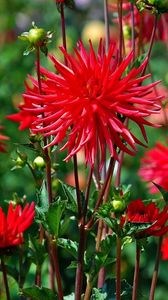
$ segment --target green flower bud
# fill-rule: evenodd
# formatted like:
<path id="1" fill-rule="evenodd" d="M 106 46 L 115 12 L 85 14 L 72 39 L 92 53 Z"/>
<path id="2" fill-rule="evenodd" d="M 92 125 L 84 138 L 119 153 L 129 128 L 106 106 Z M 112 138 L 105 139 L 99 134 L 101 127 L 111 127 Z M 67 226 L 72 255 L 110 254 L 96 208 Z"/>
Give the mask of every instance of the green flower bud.
<path id="1" fill-rule="evenodd" d="M 29 30 L 28 34 L 28 38 L 29 42 L 35 46 L 41 46 L 44 41 L 45 41 L 46 37 L 46 33 L 44 29 L 42 28 L 33 28 Z"/>
<path id="2" fill-rule="evenodd" d="M 113 200 L 112 202 L 112 206 L 115 213 L 120 213 L 124 212 L 124 211 L 126 208 L 125 202 L 122 200 Z"/>
<path id="3" fill-rule="evenodd" d="M 34 159 L 33 164 L 34 168 L 36 168 L 40 170 L 44 168 L 45 167 L 45 163 L 44 159 L 40 156 L 38 156 Z"/>

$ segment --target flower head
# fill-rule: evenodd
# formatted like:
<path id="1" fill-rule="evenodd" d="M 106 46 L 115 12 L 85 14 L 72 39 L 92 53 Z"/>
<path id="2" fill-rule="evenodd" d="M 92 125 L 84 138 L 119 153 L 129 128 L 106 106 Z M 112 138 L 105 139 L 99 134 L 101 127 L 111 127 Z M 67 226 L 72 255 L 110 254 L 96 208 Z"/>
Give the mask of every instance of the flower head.
<path id="1" fill-rule="evenodd" d="M 105 49 L 101 40 L 99 46 L 98 53 L 96 54 L 90 41 L 90 51 L 86 50 L 81 41 L 78 44 L 78 49 L 74 50 L 76 55 L 72 56 L 67 53 L 64 48 L 60 48 L 67 60 L 68 66 L 61 63 L 53 56 L 49 56 L 53 63 L 58 74 L 53 73 L 41 67 L 42 83 L 43 94 L 39 94 L 37 87 L 38 83 L 35 79 L 31 78 L 33 89 L 28 86 L 24 95 L 25 105 L 22 106 L 22 110 L 36 114 L 36 120 L 32 123 L 30 128 L 36 133 L 41 133 L 45 136 L 50 136 L 52 141 L 46 146 L 51 146 L 60 143 L 67 137 L 67 141 L 61 149 L 67 149 L 68 153 L 67 160 L 84 147 L 86 163 L 93 165 L 99 148 L 101 165 L 103 165 L 105 158 L 105 150 L 104 146 L 106 143 L 111 157 L 117 158 L 116 148 L 133 155 L 136 150 L 135 143 L 143 144 L 127 127 L 124 122 L 127 117 L 137 124 L 140 128 L 143 135 L 146 141 L 144 125 L 153 125 L 144 118 L 160 109 L 157 101 L 160 97 L 150 97 L 151 90 L 157 83 L 149 84 L 141 87 L 141 83 L 151 75 L 140 76 L 147 61 L 145 61 L 137 68 L 132 68 L 128 73 L 128 69 L 133 58 L 133 53 L 130 53 L 119 65 L 117 53 L 113 44 L 110 45 L 108 53 L 105 53 Z"/>
<path id="2" fill-rule="evenodd" d="M 153 182 L 159 185 L 167 191 L 168 191 L 168 159 L 167 161 L 168 153 L 168 147 L 164 146 L 161 142 L 157 142 L 154 148 L 153 148 L 146 152 L 144 156 L 141 161 L 141 166 L 139 172 L 140 178 L 144 181 L 149 182 L 148 186 L 150 190 L 151 193 L 155 193 L 159 191 L 158 190 L 152 183 Z"/>
<path id="3" fill-rule="evenodd" d="M 146 205 L 144 203 L 141 199 L 136 199 L 138 200 L 133 201 L 128 205 L 126 213 L 125 219 L 128 222 L 135 224 L 146 223 L 151 223 L 150 227 L 144 230 L 140 231 L 136 233 L 134 237 L 141 238 L 149 236 L 160 236 L 164 234 L 164 233 L 168 231 L 168 226 L 165 225 L 168 219 L 168 206 L 165 206 L 164 210 L 160 212 L 156 205 L 153 202 Z"/>
<path id="4" fill-rule="evenodd" d="M 2 209 L 1 207 L 0 209 L 0 248 L 10 247 L 11 246 L 15 246 L 23 243 L 24 239 L 23 236 L 23 232 L 32 224 L 34 217 L 35 212 L 34 207 L 34 202 L 33 201 L 30 205 L 28 204 L 27 203 L 23 210 L 22 209 L 20 205 L 16 205 L 16 207 L 14 207 L 12 203 L 9 204 L 7 216 L 5 214 Z"/>
<path id="5" fill-rule="evenodd" d="M 167 236 L 163 239 L 161 248 L 162 258 L 164 260 L 168 260 L 168 236 Z"/>

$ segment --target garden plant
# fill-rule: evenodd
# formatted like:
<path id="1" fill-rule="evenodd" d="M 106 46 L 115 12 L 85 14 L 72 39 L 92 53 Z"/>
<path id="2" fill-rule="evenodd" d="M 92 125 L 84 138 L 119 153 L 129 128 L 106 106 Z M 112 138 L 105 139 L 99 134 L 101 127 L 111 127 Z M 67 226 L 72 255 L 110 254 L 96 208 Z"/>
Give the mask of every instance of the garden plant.
<path id="1" fill-rule="evenodd" d="M 4 2 L 3 6 L 9 21 L 13 17 L 18 28 L 13 32 L 14 24 L 6 26 L 8 33 L 4 41 L 0 39 L 3 62 L 2 80 L 0 96 L 2 101 L 1 123 L 0 130 L 0 147 L 2 168 L 0 214 L 0 263 L 1 279 L 0 295 L 1 299 L 64 300 L 104 300 L 141 300 L 165 300 L 168 294 L 167 264 L 168 256 L 168 144 L 167 136 L 168 116 L 167 110 L 168 90 L 168 76 L 166 63 L 168 43 L 168 0 L 162 0 L 40 0 L 27 2 L 23 1 L 14 1 L 13 7 Z M 17 63 L 12 72 L 13 61 Z M 5 166 L 4 161 L 12 161 Z"/>

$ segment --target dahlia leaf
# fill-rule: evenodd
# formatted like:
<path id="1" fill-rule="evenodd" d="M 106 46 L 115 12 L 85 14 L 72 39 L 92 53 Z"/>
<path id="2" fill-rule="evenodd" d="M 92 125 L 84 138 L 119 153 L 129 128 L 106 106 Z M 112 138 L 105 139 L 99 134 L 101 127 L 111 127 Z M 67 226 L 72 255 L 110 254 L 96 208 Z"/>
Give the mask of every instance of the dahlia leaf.
<path id="1" fill-rule="evenodd" d="M 168 191 L 167 191 L 159 185 L 154 182 L 153 183 L 160 192 L 162 194 L 163 198 L 164 199 L 167 204 L 168 202 Z"/>
<path id="2" fill-rule="evenodd" d="M 100 290 L 102 289 L 93 288 L 93 292 L 91 298 L 91 300 L 103 300 L 107 299 L 107 295 L 106 291 L 105 293 Z"/>
<path id="3" fill-rule="evenodd" d="M 78 255 L 78 243 L 75 241 L 73 241 L 69 239 L 62 238 L 58 238 L 57 243 L 58 246 L 65 249 L 66 251 L 76 259 L 77 259 Z"/>
<path id="4" fill-rule="evenodd" d="M 21 290 L 21 293 L 27 297 L 29 297 L 33 300 L 57 300 L 58 298 L 56 294 L 54 294 L 52 290 L 44 287 L 32 286 L 34 287 L 31 287 L 25 288 Z"/>
<path id="5" fill-rule="evenodd" d="M 46 218 L 47 224 L 51 233 L 52 234 L 56 237 L 58 237 L 59 234 L 60 224 L 62 216 L 63 213 L 66 207 L 67 203 L 67 201 L 63 200 L 62 201 L 59 197 L 55 202 L 50 205 L 49 208 L 48 212 L 46 214 Z"/>

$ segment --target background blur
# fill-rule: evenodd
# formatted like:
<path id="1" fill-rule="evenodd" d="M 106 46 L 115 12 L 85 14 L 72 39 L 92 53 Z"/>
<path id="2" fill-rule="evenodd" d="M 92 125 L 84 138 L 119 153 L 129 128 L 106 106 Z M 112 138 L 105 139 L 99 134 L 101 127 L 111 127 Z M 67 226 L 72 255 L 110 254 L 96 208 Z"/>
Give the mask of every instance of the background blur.
<path id="1" fill-rule="evenodd" d="M 1 0 L 0 9 L 0 103 L 1 107 L 0 114 L 0 118 L 1 124 L 5 127 L 4 134 L 10 137 L 7 148 L 7 154 L 0 153 L 0 187 L 1 201 L 12 198 L 15 191 L 19 196 L 27 195 L 28 199 L 35 199 L 35 190 L 33 180 L 28 169 L 24 168 L 10 171 L 14 164 L 12 160 L 17 157 L 16 151 L 19 142 L 23 144 L 28 143 L 25 131 L 18 131 L 18 124 L 5 119 L 6 115 L 17 112 L 17 106 L 20 102 L 24 88 L 24 81 L 28 74 L 34 74 L 34 52 L 28 56 L 22 56 L 26 47 L 25 43 L 17 39 L 17 36 L 30 29 L 33 20 L 38 27 L 42 27 L 48 30 L 54 31 L 53 41 L 49 46 L 49 51 L 61 58 L 58 47 L 61 45 L 60 26 L 60 18 L 54 0 Z M 91 37 L 95 46 L 98 42 L 100 37 L 104 36 L 104 28 L 102 0 L 76 0 L 76 5 L 74 9 L 66 9 L 65 13 L 67 26 L 67 38 L 68 50 L 71 51 L 80 37 L 86 44 Z M 132 199 L 139 197 L 145 198 L 154 197 L 149 195 L 145 184 L 141 182 L 137 174 L 140 163 L 140 158 L 145 150 L 141 147 L 136 157 L 134 158 L 126 156 L 122 173 L 122 182 L 132 184 Z M 156 42 L 153 51 L 151 67 L 155 80 L 161 79 L 164 86 L 164 94 L 168 93 L 168 63 L 167 65 L 168 53 L 166 43 Z M 149 247 L 148 251 L 142 255 L 142 275 L 141 289 L 145 295 L 149 288 L 150 280 L 153 269 L 153 260 L 155 255 L 156 245 L 155 239 Z M 168 262 L 162 262 L 156 295 L 156 300 L 160 300 L 167 299 L 168 291 Z M 123 261 L 123 277 L 127 277 L 132 283 L 132 267 L 134 264 L 134 247 L 127 246 L 124 252 Z M 167 143 L 167 125 L 159 129 L 148 128 L 147 132 L 149 139 L 149 147 L 153 146 L 157 140 Z M 72 165 L 62 162 L 63 155 L 61 153 L 58 159 L 59 166 L 58 169 L 58 177 L 66 180 L 68 184 L 73 184 Z M 118 29 L 116 23 L 112 21 L 116 14 L 110 14 L 112 40 L 116 40 Z M 81 178 L 81 188 L 84 188 L 86 175 L 81 166 L 80 180 Z M 49 66 L 47 59 L 42 56 L 42 62 L 43 66 Z M 67 271 L 66 278 L 71 278 L 71 271 Z M 19 147 L 20 151 L 25 151 L 24 147 Z M 29 155 L 33 158 L 34 154 L 29 151 Z"/>

